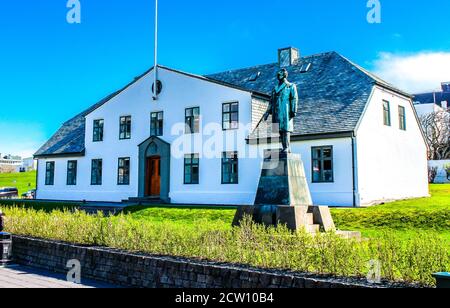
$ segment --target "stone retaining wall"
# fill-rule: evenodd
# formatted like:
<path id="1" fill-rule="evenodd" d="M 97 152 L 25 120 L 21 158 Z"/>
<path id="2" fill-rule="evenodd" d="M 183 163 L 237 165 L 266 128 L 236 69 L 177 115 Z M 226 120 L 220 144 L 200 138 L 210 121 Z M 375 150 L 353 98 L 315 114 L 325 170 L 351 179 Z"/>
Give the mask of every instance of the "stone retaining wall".
<path id="1" fill-rule="evenodd" d="M 86 247 L 51 241 L 15 236 L 13 240 L 13 254 L 14 262 L 22 265 L 26 265 L 61 273 L 67 273 L 66 265 L 69 260 L 78 259 L 81 263 L 82 269 L 81 278 L 92 279 L 127 287 L 199 288 L 366 288 L 375 286 L 353 279 L 336 279 L 320 278 L 294 273 L 262 270 L 230 265 L 177 258 L 133 254 L 104 248 Z"/>

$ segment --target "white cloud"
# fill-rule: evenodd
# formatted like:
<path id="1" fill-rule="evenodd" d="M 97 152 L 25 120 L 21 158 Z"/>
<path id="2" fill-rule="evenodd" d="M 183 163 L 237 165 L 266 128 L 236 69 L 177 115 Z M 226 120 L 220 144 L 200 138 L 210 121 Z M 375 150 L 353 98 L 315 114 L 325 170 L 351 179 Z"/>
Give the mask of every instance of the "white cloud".
<path id="1" fill-rule="evenodd" d="M 379 57 L 375 61 L 373 70 L 375 74 L 399 88 L 413 94 L 428 91 L 439 89 L 441 82 L 445 82 L 450 81 L 450 53 L 442 52 L 419 52 L 421 53 L 403 55 L 390 53 L 380 53 Z"/>

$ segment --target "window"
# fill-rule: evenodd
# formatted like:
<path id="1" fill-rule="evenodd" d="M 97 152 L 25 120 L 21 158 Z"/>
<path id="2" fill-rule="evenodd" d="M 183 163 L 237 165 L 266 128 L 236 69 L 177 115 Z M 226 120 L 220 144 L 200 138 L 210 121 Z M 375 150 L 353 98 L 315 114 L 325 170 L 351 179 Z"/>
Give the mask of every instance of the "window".
<path id="1" fill-rule="evenodd" d="M 391 126 L 391 121 L 390 106 L 390 102 L 386 101 L 383 101 L 383 111 L 384 121 L 384 125 L 389 126 Z"/>
<path id="2" fill-rule="evenodd" d="M 312 175 L 313 183 L 330 183 L 334 182 L 333 165 L 333 148 L 330 146 L 326 147 L 312 147 Z"/>
<path id="3" fill-rule="evenodd" d="M 197 154 L 187 154 L 189 155 L 185 155 L 184 164 L 184 184 L 199 184 L 199 155 Z"/>
<path id="4" fill-rule="evenodd" d="M 163 112 L 154 112 L 152 113 L 151 114 L 151 136 L 163 136 Z"/>
<path id="5" fill-rule="evenodd" d="M 236 152 L 225 152 L 223 153 L 222 162 L 222 184 L 238 184 L 238 153 Z"/>
<path id="6" fill-rule="evenodd" d="M 93 142 L 99 142 L 103 141 L 103 140 L 104 120 L 94 120 L 93 129 Z"/>
<path id="7" fill-rule="evenodd" d="M 54 178 L 55 166 L 55 162 L 47 162 L 46 165 L 45 185 L 49 186 L 53 186 L 54 184 Z"/>
<path id="8" fill-rule="evenodd" d="M 77 183 L 77 161 L 68 161 L 67 174 L 67 185 L 72 186 L 76 185 Z"/>
<path id="9" fill-rule="evenodd" d="M 185 110 L 186 135 L 187 134 L 192 134 L 199 133 L 200 131 L 200 110 L 199 106 L 194 108 L 189 108 Z"/>
<path id="10" fill-rule="evenodd" d="M 102 159 L 94 159 L 93 161 L 92 159 L 91 172 L 91 185 L 102 185 Z"/>
<path id="11" fill-rule="evenodd" d="M 223 130 L 239 129 L 239 105 L 238 101 L 233 103 L 224 103 L 223 106 L 222 114 Z"/>
<path id="12" fill-rule="evenodd" d="M 129 185 L 130 183 L 130 158 L 119 158 L 118 169 L 118 185 Z"/>
<path id="13" fill-rule="evenodd" d="M 405 107 L 399 106 L 399 128 L 402 130 L 406 131 L 407 127 L 406 120 L 406 111 Z"/>
<path id="14" fill-rule="evenodd" d="M 131 139 L 131 116 L 127 116 L 125 117 L 121 117 L 120 120 L 120 140 Z"/>

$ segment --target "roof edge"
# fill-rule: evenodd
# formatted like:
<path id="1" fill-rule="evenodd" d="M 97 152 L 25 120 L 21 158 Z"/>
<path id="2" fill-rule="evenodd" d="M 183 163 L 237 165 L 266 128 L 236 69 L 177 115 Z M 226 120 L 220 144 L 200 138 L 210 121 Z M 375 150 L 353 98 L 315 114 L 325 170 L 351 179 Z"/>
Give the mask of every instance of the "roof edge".
<path id="1" fill-rule="evenodd" d="M 157 65 L 157 67 L 162 69 L 189 77 L 220 85 L 226 87 L 250 93 L 255 95 L 264 97 L 268 97 L 268 94 L 255 91 L 247 89 L 234 85 L 230 83 L 223 82 L 210 78 L 203 76 L 185 72 L 180 70 L 175 69 L 161 65 Z M 134 78 L 134 80 L 121 89 L 117 91 L 110 94 L 104 102 L 84 115 L 84 117 L 92 113 L 109 102 L 123 92 L 136 83 L 144 77 L 149 74 L 154 70 L 154 66 L 142 74 Z"/>
<path id="2" fill-rule="evenodd" d="M 352 65 L 372 80 L 373 80 L 374 84 L 383 87 L 403 96 L 405 96 L 409 98 L 413 98 L 413 95 L 401 90 L 393 85 L 382 79 L 373 73 L 364 68 L 337 52 L 334 52 L 338 55 L 343 59 Z"/>
<path id="3" fill-rule="evenodd" d="M 33 155 L 34 159 L 39 159 L 54 158 L 58 158 L 77 157 L 81 157 L 85 156 L 85 150 L 84 150 L 80 152 L 62 153 L 58 154 L 45 154 Z"/>
<path id="4" fill-rule="evenodd" d="M 347 138 L 351 138 L 355 136 L 355 131 L 345 131 L 341 132 L 312 134 L 304 135 L 297 134 L 291 136 L 291 141 L 295 142 L 296 141 L 310 141 L 315 140 L 334 139 Z M 267 144 L 272 142 L 277 137 L 264 137 L 260 138 L 260 137 L 255 138 L 247 137 L 246 140 L 247 144 L 253 145 L 262 144 Z M 265 143 L 260 141 L 264 139 Z"/>

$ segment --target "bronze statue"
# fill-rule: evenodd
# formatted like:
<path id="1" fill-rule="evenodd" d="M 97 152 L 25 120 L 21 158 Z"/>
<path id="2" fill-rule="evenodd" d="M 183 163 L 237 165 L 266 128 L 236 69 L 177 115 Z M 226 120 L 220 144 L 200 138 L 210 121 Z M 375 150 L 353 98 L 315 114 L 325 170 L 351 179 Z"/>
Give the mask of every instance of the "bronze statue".
<path id="1" fill-rule="evenodd" d="M 288 82 L 288 72 L 285 68 L 278 72 L 277 76 L 279 83 L 273 91 L 268 110 L 263 117 L 266 122 L 270 114 L 272 117 L 272 124 L 278 124 L 283 153 L 291 153 L 290 142 L 290 136 L 294 129 L 294 125 L 293 120 L 297 114 L 298 106 L 298 93 L 296 85 Z"/>

